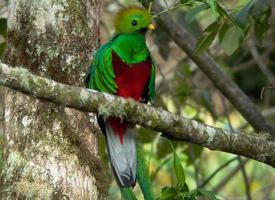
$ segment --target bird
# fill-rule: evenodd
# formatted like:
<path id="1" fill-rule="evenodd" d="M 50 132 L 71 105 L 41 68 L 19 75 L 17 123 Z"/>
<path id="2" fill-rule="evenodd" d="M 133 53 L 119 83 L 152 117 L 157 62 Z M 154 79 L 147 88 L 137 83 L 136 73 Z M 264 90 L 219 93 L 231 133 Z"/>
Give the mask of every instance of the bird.
<path id="1" fill-rule="evenodd" d="M 125 98 L 129 98 L 144 103 L 153 102 L 155 95 L 155 65 L 147 46 L 145 36 L 148 30 L 156 29 L 152 22 L 152 17 L 149 11 L 143 8 L 136 6 L 124 7 L 119 11 L 114 19 L 115 34 L 108 42 L 100 46 L 96 52 L 91 62 L 85 82 L 87 88 L 119 96 Z M 101 130 L 105 136 L 110 163 L 117 182 L 120 187 L 131 187 L 135 186 L 137 177 L 137 156 L 136 137 L 133 131 L 133 126 L 128 122 L 117 117 L 109 117 L 105 119 L 98 115 L 97 119 Z"/>

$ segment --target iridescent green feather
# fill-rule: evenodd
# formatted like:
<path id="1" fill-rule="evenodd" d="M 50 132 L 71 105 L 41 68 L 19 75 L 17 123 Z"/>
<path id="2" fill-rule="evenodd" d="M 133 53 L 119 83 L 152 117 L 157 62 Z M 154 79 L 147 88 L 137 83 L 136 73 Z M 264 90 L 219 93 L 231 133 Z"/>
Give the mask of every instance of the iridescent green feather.
<path id="1" fill-rule="evenodd" d="M 152 61 L 152 67 L 150 80 L 148 86 L 148 93 L 150 94 L 148 94 L 150 102 L 153 103 L 155 98 L 155 64 L 153 60 Z"/>
<path id="2" fill-rule="evenodd" d="M 153 192 L 152 185 L 149 174 L 149 167 L 146 162 L 143 150 L 142 145 L 138 143 L 137 146 L 137 155 L 138 159 L 137 172 L 137 178 L 145 200 L 154 200 L 154 196 Z"/>
<path id="3" fill-rule="evenodd" d="M 145 38 L 144 29 L 148 29 L 152 19 L 151 14 L 146 10 L 135 6 L 133 7 L 127 8 L 120 11 L 115 20 L 116 35 L 106 44 L 100 47 L 96 54 L 90 67 L 88 75 L 86 79 L 86 86 L 92 89 L 113 94 L 116 94 L 117 90 L 117 85 L 115 81 L 115 75 L 112 62 L 112 53 L 115 52 L 120 58 L 120 59 L 131 67 L 131 65 L 146 61 L 151 56 L 145 42 Z M 148 167 L 143 156 L 142 147 L 138 144 L 137 149 L 138 164 L 137 169 L 137 178 L 143 193 L 145 199 L 150 200 L 154 199 L 148 171 Z M 148 84 L 148 99 L 153 102 L 155 95 L 155 65 L 152 60 L 152 67 L 150 80 Z M 123 199 L 128 200 L 136 200 L 135 194 L 129 186 L 120 188 Z"/>
<path id="4" fill-rule="evenodd" d="M 137 199 L 132 189 L 133 188 L 127 187 L 123 187 L 121 188 L 120 189 L 121 195 L 123 200 L 137 200 Z"/>
<path id="5" fill-rule="evenodd" d="M 145 40 L 145 34 L 134 33 L 132 34 L 122 34 L 118 36 L 114 39 L 112 44 L 112 48 L 114 51 L 120 58 L 123 62 L 130 65 L 132 64 L 136 64 L 144 61 L 148 58 L 149 54 L 149 51 L 146 45 Z"/>
<path id="6" fill-rule="evenodd" d="M 144 35 L 138 34 L 134 34 L 130 35 L 120 35 L 116 36 L 98 50 L 95 56 L 91 65 L 91 74 L 90 79 L 88 83 L 88 87 L 103 92 L 111 93 L 116 95 L 117 87 L 115 80 L 115 74 L 113 69 L 112 60 L 112 51 L 119 55 L 123 61 L 130 65 L 144 61 L 150 56 L 149 52 L 146 46 L 145 41 Z M 150 80 L 148 86 L 148 96 L 150 101 L 153 102 L 155 95 L 155 65 L 152 60 L 152 70 Z"/>
<path id="7" fill-rule="evenodd" d="M 97 52 L 90 67 L 91 67 L 91 74 L 90 79 L 88 85 L 89 88 L 99 90 L 97 91 L 105 92 L 113 94 L 115 94 L 117 89 L 117 86 L 114 79 L 115 78 L 115 74 L 113 70 L 112 61 L 112 40 L 104 45 L 100 47 L 100 48 Z"/>

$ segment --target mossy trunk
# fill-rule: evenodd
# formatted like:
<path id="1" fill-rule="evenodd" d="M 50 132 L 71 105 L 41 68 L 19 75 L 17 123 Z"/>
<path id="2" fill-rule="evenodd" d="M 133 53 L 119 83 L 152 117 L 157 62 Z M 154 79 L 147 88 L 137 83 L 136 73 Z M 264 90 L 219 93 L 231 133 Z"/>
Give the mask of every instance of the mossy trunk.
<path id="1" fill-rule="evenodd" d="M 2 171 L 2 189 L 1 194 L 2 198 L 19 199 L 104 199 L 103 185 L 105 187 L 102 165 L 98 156 L 95 129 L 92 125 L 88 114 L 39 100 L 12 90 L 8 89 L 5 98 L 4 132 L 3 137 L 6 145 L 4 149 L 5 157 L 5 165 Z M 13 66 L 26 66 L 33 73 L 50 78 L 63 83 L 82 86 L 92 52 L 98 47 L 99 29 L 99 4 L 98 0 L 86 0 L 82 1 L 76 0 L 11 0 L 8 22 L 8 45 L 5 57 L 5 62 Z"/>
<path id="2" fill-rule="evenodd" d="M 3 134 L 4 130 L 4 104 L 5 88 L 1 86 L 0 87 L 0 136 Z"/>

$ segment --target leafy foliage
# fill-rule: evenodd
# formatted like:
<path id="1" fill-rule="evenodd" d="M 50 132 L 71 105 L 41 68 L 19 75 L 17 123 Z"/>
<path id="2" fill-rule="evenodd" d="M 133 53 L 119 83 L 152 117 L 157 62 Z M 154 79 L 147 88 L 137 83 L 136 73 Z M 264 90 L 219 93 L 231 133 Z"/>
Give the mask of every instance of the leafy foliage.
<path id="1" fill-rule="evenodd" d="M 198 53 L 201 53 L 207 49 L 208 49 L 210 45 L 211 45 L 217 34 L 219 30 L 220 25 L 216 22 L 214 22 L 214 23 L 210 25 L 205 29 L 204 34 L 202 37 L 200 37 L 198 41 L 196 46 L 196 50 L 194 50 Z"/>
<path id="2" fill-rule="evenodd" d="M 173 164 L 178 183 L 175 187 L 165 187 L 161 190 L 161 194 L 159 198 L 156 199 L 159 200 L 196 200 L 198 196 L 206 197 L 209 200 L 218 200 L 213 192 L 198 188 L 191 191 L 189 191 L 189 189 L 185 179 L 185 174 L 180 160 L 171 142 L 170 145 L 173 150 Z"/>
<path id="3" fill-rule="evenodd" d="M 7 31 L 7 19 L 5 18 L 0 18 L 0 34 L 3 38 L 4 39 L 0 44 L 0 56 L 2 55 L 6 47 L 6 43 Z"/>
<path id="4" fill-rule="evenodd" d="M 193 190 L 189 192 L 184 189 L 184 187 L 179 184 L 175 187 L 166 187 L 162 189 L 161 193 L 161 197 L 156 200 L 196 200 L 198 196 L 199 197 L 204 197 L 208 199 L 209 200 L 218 200 L 214 193 L 206 190 L 200 189 Z"/>
<path id="5" fill-rule="evenodd" d="M 193 21 L 200 12 L 209 10 L 210 9 L 213 15 L 215 20 L 209 26 L 205 28 L 204 33 L 199 39 L 195 48 L 197 53 L 201 53 L 207 50 L 213 42 L 218 33 L 219 35 L 219 40 L 223 49 L 225 50 L 226 54 L 230 55 L 236 51 L 239 47 L 241 45 L 241 41 L 244 40 L 248 33 L 250 28 L 254 25 L 255 32 L 258 40 L 262 39 L 263 35 L 269 28 L 268 20 L 271 14 L 271 8 L 267 0 L 262 1 L 260 0 L 256 0 L 250 1 L 246 4 L 240 9 L 234 9 L 228 13 L 216 0 L 194 0 L 196 1 L 189 2 L 188 6 L 193 7 L 186 13 L 186 20 L 189 22 Z M 181 3 L 186 3 L 186 1 L 181 1 Z M 233 41 L 235 43 L 230 43 Z"/>

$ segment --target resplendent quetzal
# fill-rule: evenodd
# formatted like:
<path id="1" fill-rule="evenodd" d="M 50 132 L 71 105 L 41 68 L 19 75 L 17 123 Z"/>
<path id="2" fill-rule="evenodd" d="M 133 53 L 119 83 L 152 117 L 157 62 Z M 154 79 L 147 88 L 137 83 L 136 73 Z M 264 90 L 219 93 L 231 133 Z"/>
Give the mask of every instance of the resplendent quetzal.
<path id="1" fill-rule="evenodd" d="M 117 15 L 115 19 L 115 35 L 110 41 L 100 47 L 96 53 L 90 67 L 90 70 L 86 80 L 86 87 L 126 98 L 131 98 L 137 101 L 146 103 L 153 100 L 155 93 L 155 68 L 145 41 L 145 35 L 148 29 L 154 29 L 154 25 L 151 24 L 152 18 L 148 10 L 135 6 L 122 9 Z M 104 119 L 99 117 L 98 120 L 101 130 L 105 134 L 107 143 L 110 162 L 118 184 L 122 187 L 129 187 L 135 185 L 137 173 L 137 157 L 136 140 L 135 136 L 131 131 L 131 125 L 126 121 L 115 117 L 111 117 Z"/>

